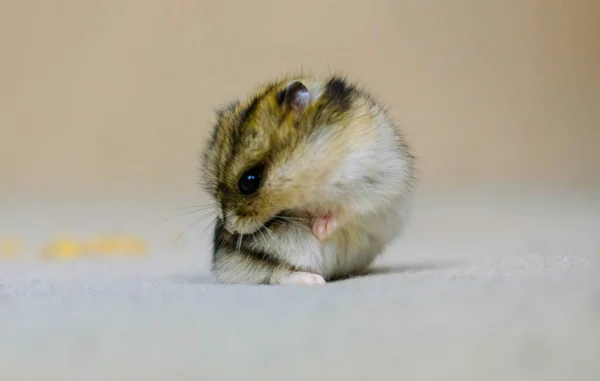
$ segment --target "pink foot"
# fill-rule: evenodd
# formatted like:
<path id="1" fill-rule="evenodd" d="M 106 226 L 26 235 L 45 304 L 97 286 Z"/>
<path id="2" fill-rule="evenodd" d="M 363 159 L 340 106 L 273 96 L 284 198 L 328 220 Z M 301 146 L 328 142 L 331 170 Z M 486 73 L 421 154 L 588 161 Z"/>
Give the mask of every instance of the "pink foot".
<path id="1" fill-rule="evenodd" d="M 306 272 L 291 272 L 284 275 L 280 278 L 279 283 L 283 285 L 321 285 L 327 283 L 321 275 Z"/>
<path id="2" fill-rule="evenodd" d="M 312 230 L 315 237 L 321 241 L 324 241 L 332 235 L 335 231 L 337 227 L 338 222 L 336 218 L 332 216 L 327 216 L 325 217 L 318 217 L 313 220 Z"/>

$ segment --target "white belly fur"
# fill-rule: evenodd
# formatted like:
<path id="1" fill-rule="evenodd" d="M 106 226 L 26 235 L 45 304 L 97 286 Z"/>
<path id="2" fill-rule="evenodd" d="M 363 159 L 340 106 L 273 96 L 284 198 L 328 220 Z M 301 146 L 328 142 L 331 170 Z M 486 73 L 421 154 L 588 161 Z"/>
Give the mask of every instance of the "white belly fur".
<path id="1" fill-rule="evenodd" d="M 281 260 L 304 270 L 316 273 L 326 278 L 349 275 L 368 267 L 385 248 L 401 231 L 406 209 L 404 205 L 399 200 L 397 208 L 388 208 L 379 212 L 361 216 L 341 227 L 324 243 L 319 242 L 307 227 L 297 227 L 289 230 L 278 239 L 277 247 L 267 244 L 270 240 L 267 234 L 265 238 L 265 246 L 269 246 Z"/>

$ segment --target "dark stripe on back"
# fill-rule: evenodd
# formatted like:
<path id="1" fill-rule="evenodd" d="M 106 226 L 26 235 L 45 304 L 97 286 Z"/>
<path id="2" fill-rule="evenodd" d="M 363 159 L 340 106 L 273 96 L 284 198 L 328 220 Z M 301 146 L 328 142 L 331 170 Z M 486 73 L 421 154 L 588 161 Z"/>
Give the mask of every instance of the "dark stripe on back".
<path id="1" fill-rule="evenodd" d="M 353 96 L 355 91 L 355 87 L 349 84 L 343 79 L 334 75 L 326 84 L 324 94 L 332 105 L 339 109 L 336 111 L 343 112 L 349 110 L 352 104 Z"/>
<path id="2" fill-rule="evenodd" d="M 279 91 L 276 97 L 277 102 L 279 106 L 282 106 L 285 100 L 286 88 L 282 89 L 284 90 Z"/>
<path id="3" fill-rule="evenodd" d="M 261 92 L 254 96 L 252 100 L 245 109 L 239 110 L 238 125 L 236 129 L 235 127 L 231 133 L 231 155 L 228 157 L 233 158 L 237 153 L 238 147 L 241 142 L 240 141 L 243 135 L 243 127 L 248 121 L 252 116 L 257 109 L 261 101 L 272 91 L 276 84 L 270 84 Z"/>
<path id="4" fill-rule="evenodd" d="M 329 123 L 334 123 L 342 119 L 345 113 L 351 109 L 354 100 L 358 93 L 356 88 L 340 77 L 333 76 L 326 84 L 321 98 L 313 116 L 312 125 L 316 126 Z"/>
<path id="5" fill-rule="evenodd" d="M 240 118 L 239 122 L 241 126 L 248 121 L 257 108 L 259 104 L 264 98 L 266 96 L 275 88 L 276 84 L 274 83 L 268 85 L 265 89 L 254 97 L 250 103 L 245 109 L 240 111 Z"/>
<path id="6" fill-rule="evenodd" d="M 245 109 L 240 111 L 239 118 L 239 124 L 242 125 L 248 121 L 248 120 L 252 115 L 258 106 L 259 102 L 263 99 L 264 94 L 260 94 L 255 97 L 252 101 Z"/>
<path id="7" fill-rule="evenodd" d="M 240 101 L 234 101 L 225 106 L 222 107 L 214 111 L 216 115 L 217 120 L 213 126 L 212 134 L 209 140 L 209 149 L 212 151 L 215 147 L 219 130 L 222 128 L 223 118 L 228 114 L 233 112 L 238 105 Z"/>

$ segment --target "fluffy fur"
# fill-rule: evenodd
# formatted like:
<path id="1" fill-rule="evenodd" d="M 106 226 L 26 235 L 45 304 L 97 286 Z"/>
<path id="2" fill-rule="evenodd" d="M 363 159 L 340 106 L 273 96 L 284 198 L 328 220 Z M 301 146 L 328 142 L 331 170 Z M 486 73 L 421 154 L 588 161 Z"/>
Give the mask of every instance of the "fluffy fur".
<path id="1" fill-rule="evenodd" d="M 401 231 L 406 218 L 414 181 L 413 157 L 399 129 L 389 117 L 385 109 L 366 91 L 338 76 L 325 77 L 299 76 L 284 78 L 262 85 L 249 98 L 231 103 L 217 112 L 217 121 L 204 153 L 203 172 L 206 189 L 214 199 L 219 209 L 214 228 L 213 271 L 220 282 L 260 284 L 320 283 L 364 271 Z M 238 188 L 238 180 L 248 169 L 261 167 L 262 181 L 259 190 L 250 195 L 243 195 Z M 334 215 L 337 227 L 327 239 L 318 239 L 310 228 L 316 217 Z"/>

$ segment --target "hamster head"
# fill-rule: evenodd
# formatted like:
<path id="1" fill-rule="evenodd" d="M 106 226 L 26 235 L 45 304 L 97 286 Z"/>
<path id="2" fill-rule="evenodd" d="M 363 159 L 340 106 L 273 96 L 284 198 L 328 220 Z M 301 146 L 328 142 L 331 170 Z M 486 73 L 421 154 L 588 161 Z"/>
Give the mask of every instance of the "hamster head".
<path id="1" fill-rule="evenodd" d="M 325 82 L 309 78 L 288 78 L 267 84 L 261 87 L 245 100 L 237 101 L 217 112 L 217 121 L 204 155 L 204 177 L 206 188 L 216 201 L 225 227 L 231 233 L 250 234 L 260 229 L 277 215 L 299 212 L 303 214 L 327 210 L 340 200 L 339 185 L 334 193 L 329 186 L 351 145 L 345 140 L 349 138 L 340 132 L 344 122 L 348 120 L 354 106 L 357 90 L 340 78 L 334 77 Z"/>

